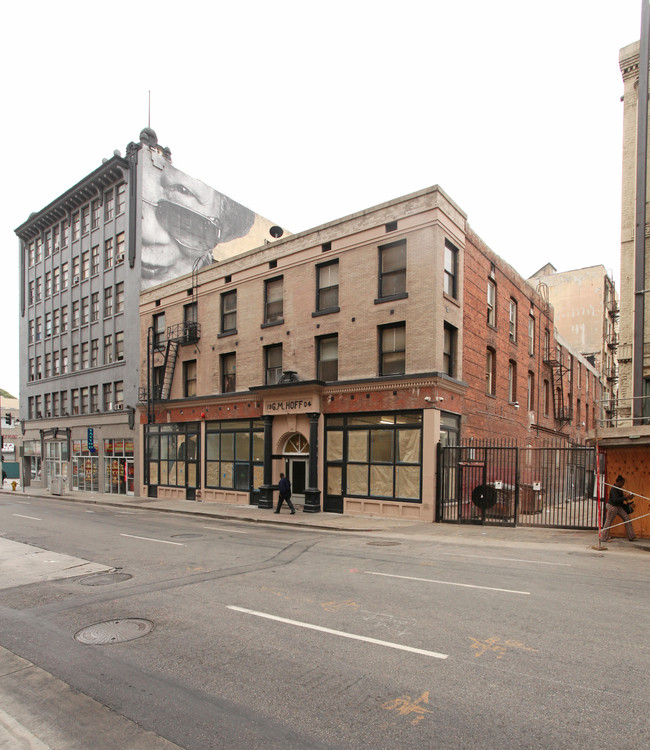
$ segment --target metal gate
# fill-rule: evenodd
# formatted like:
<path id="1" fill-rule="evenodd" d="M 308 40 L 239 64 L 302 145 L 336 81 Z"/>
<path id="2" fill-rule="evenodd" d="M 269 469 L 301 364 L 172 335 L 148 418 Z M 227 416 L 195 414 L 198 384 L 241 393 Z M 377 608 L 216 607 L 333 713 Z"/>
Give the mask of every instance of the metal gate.
<path id="1" fill-rule="evenodd" d="M 595 495 L 596 467 L 596 453 L 594 448 L 557 446 L 521 447 L 511 444 L 471 441 L 455 446 L 439 446 L 436 520 L 444 522 L 590 529 L 598 527 L 598 509 Z"/>

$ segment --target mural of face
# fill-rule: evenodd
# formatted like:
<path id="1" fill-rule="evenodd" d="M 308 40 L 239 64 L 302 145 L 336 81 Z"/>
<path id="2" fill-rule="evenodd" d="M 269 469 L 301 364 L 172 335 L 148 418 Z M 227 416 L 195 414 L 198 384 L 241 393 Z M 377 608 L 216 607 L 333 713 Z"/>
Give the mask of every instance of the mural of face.
<path id="1" fill-rule="evenodd" d="M 199 268 L 212 262 L 212 253 L 217 244 L 245 235 L 253 224 L 256 214 L 166 162 L 160 168 L 148 162 L 143 174 L 141 285 L 145 288 L 191 272 L 196 263 Z"/>

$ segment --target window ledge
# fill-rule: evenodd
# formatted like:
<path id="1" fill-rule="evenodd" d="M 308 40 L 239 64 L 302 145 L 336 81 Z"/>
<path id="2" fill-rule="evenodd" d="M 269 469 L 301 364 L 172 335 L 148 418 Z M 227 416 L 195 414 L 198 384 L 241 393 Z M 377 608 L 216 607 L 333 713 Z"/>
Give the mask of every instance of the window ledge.
<path id="1" fill-rule="evenodd" d="M 336 313 L 340 312 L 340 307 L 334 307 L 312 312 L 311 315 L 313 317 L 317 317 L 329 314 Z"/>
<path id="2" fill-rule="evenodd" d="M 224 338 L 230 336 L 237 335 L 238 332 L 237 329 L 232 329 L 234 330 L 226 331 L 222 332 L 218 334 L 217 338 L 219 339 Z"/>
<path id="3" fill-rule="evenodd" d="M 408 298 L 408 292 L 377 298 L 374 301 L 375 304 L 380 304 L 385 302 L 389 302 L 397 300 L 404 299 Z"/>
<path id="4" fill-rule="evenodd" d="M 283 318 L 273 322 L 264 323 L 260 326 L 262 329 L 280 325 L 284 324 L 284 320 Z"/>

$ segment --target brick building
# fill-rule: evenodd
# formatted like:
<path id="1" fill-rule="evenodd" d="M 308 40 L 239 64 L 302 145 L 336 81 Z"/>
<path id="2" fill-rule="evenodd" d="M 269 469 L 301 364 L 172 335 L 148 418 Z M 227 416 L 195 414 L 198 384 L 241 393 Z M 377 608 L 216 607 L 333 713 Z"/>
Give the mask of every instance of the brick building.
<path id="1" fill-rule="evenodd" d="M 554 335 L 552 308 L 509 266 L 485 246 L 468 226 L 466 215 L 437 185 L 221 261 L 189 277 L 141 292 L 141 438 L 143 442 L 142 492 L 149 495 L 271 506 L 281 470 L 291 478 L 295 499 L 308 512 L 325 511 L 387 515 L 426 520 L 434 519 L 437 444 L 456 443 L 460 437 L 538 439 L 541 433 L 579 441 L 591 427 L 599 386 L 594 369 Z"/>

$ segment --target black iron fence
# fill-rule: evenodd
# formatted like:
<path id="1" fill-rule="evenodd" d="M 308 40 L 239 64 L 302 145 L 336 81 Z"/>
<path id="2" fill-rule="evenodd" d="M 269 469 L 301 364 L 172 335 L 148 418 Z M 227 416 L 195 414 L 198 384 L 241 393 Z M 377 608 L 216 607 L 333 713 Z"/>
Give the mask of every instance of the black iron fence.
<path id="1" fill-rule="evenodd" d="M 542 526 L 562 528 L 598 528 L 598 505 L 595 491 L 596 473 L 596 453 L 594 448 L 581 446 L 551 445 L 523 447 L 508 443 L 486 441 L 482 442 L 473 441 L 439 448 L 437 505 L 436 520 L 444 522 L 495 525 Z"/>

